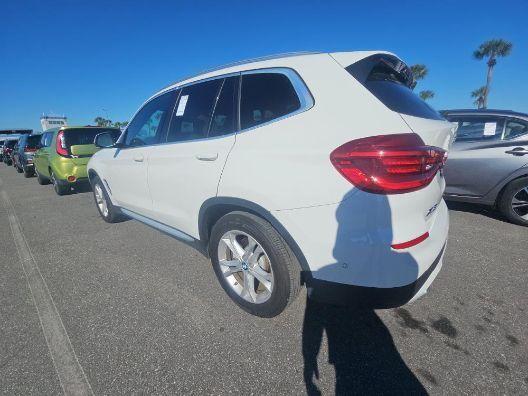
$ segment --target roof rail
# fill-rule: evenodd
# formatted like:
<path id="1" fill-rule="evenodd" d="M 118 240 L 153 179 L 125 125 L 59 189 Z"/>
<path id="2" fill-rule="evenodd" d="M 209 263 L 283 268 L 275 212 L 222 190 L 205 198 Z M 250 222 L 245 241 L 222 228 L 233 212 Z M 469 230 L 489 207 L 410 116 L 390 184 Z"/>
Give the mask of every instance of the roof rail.
<path id="1" fill-rule="evenodd" d="M 299 52 L 293 52 L 283 53 L 265 56 L 247 59 L 245 60 L 237 61 L 220 66 L 204 70 L 198 73 L 192 74 L 178 80 L 162 88 L 160 91 L 164 90 L 181 82 L 205 74 L 210 73 L 227 68 L 241 65 L 264 61 L 283 58 L 301 56 L 308 55 L 320 54 L 324 52 L 316 51 L 301 51 Z"/>

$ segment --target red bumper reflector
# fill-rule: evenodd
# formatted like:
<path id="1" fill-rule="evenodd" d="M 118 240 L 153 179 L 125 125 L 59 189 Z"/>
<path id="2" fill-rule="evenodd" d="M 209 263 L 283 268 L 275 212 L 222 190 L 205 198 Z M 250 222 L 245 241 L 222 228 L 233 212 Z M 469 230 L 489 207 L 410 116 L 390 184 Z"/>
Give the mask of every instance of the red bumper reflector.
<path id="1" fill-rule="evenodd" d="M 405 242 L 391 245 L 392 248 L 397 250 L 401 249 L 405 249 L 416 245 L 422 242 L 429 237 L 429 232 L 427 232 L 422 235 L 412 240 Z"/>

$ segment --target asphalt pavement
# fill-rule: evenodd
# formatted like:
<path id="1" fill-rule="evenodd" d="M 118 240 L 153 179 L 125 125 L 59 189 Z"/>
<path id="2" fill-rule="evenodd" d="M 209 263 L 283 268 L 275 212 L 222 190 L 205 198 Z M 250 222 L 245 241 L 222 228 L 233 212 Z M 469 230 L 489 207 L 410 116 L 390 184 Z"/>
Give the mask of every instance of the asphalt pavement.
<path id="1" fill-rule="evenodd" d="M 307 302 L 305 292 L 281 315 L 272 319 L 256 318 L 238 309 L 223 292 L 207 259 L 191 248 L 134 220 L 108 225 L 97 214 L 91 191 L 58 197 L 50 186 L 39 186 L 35 178 L 26 179 L 11 167 L 0 165 L 0 393 L 9 394 L 59 394 L 71 388 L 94 394 L 189 394 L 363 394 L 367 393 L 416 394 L 528 394 L 528 229 L 507 223 L 491 211 L 474 206 L 450 204 L 451 231 L 443 268 L 428 294 L 413 304 L 392 310 L 360 311 Z"/>

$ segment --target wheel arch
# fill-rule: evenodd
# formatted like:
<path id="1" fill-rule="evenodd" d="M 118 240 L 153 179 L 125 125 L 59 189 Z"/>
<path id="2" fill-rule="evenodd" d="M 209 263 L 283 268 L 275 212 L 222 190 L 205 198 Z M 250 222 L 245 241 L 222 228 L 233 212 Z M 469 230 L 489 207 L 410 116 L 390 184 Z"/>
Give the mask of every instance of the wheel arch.
<path id="1" fill-rule="evenodd" d="M 216 197 L 205 201 L 199 212 L 199 230 L 200 240 L 208 252 L 209 248 L 209 239 L 212 228 L 217 221 L 223 216 L 234 211 L 241 211 L 251 213 L 262 218 L 270 223 L 286 242 L 297 259 L 303 272 L 310 271 L 307 261 L 301 249 L 287 230 L 273 215 L 270 211 L 253 202 L 237 198 L 225 197 Z"/>
<path id="2" fill-rule="evenodd" d="M 516 172 L 512 175 L 505 181 L 502 183 L 500 188 L 496 196 L 494 203 L 495 206 L 498 206 L 498 204 L 502 198 L 502 197 L 504 193 L 509 184 L 521 178 L 523 178 L 528 177 L 528 167 L 520 168 L 520 172 Z"/>

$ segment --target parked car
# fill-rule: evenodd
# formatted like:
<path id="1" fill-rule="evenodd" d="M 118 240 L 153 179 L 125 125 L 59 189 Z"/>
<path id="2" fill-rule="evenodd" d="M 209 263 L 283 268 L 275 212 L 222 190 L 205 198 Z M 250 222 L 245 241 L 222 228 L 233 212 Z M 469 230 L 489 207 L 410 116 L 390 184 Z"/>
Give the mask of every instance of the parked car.
<path id="1" fill-rule="evenodd" d="M 448 212 L 442 197 L 445 184 L 440 172 L 455 128 L 411 91 L 412 75 L 408 67 L 394 55 L 382 52 L 345 52 L 280 56 L 240 63 L 204 73 L 172 85 L 153 95 L 139 110 L 115 145 L 108 134 L 99 134 L 94 142 L 102 149 L 89 160 L 88 171 L 98 212 L 106 222 L 118 222 L 125 214 L 199 248 L 211 258 L 216 275 L 227 294 L 246 311 L 264 317 L 276 316 L 295 298 L 303 282 L 307 285 L 310 297 L 328 302 L 384 308 L 402 305 L 422 295 L 439 272 L 448 232 Z"/>
<path id="2" fill-rule="evenodd" d="M 12 159 L 11 155 L 14 148 L 18 140 L 19 139 L 6 139 L 4 142 L 2 153 L 2 161 L 7 165 L 12 165 Z"/>
<path id="3" fill-rule="evenodd" d="M 4 159 L 3 158 L 3 150 L 4 140 L 2 139 L 0 139 L 0 160 Z"/>
<path id="4" fill-rule="evenodd" d="M 38 148 L 41 138 L 41 134 L 35 135 L 25 135 L 21 136 L 17 145 L 14 149 L 12 153 L 13 160 L 13 164 L 19 173 L 23 173 L 26 178 L 30 177 L 34 175 L 34 168 L 33 157 Z"/>
<path id="5" fill-rule="evenodd" d="M 34 168 L 39 184 L 45 184 L 52 183 L 55 191 L 58 195 L 68 194 L 72 188 L 88 182 L 86 166 L 91 156 L 98 150 L 93 143 L 96 135 L 103 132 L 107 132 L 113 139 L 117 140 L 121 132 L 118 128 L 84 127 L 75 127 L 65 126 L 65 127 L 50 129 L 43 133 L 40 140 L 39 147 L 34 156 Z"/>
<path id="6" fill-rule="evenodd" d="M 517 224 L 528 226 L 528 114 L 501 110 L 475 110 L 447 110 L 443 112 L 448 120 L 458 125 L 457 136 L 444 171 L 447 185 L 445 193 L 446 199 L 487 205 L 495 207 L 510 221 Z"/>

